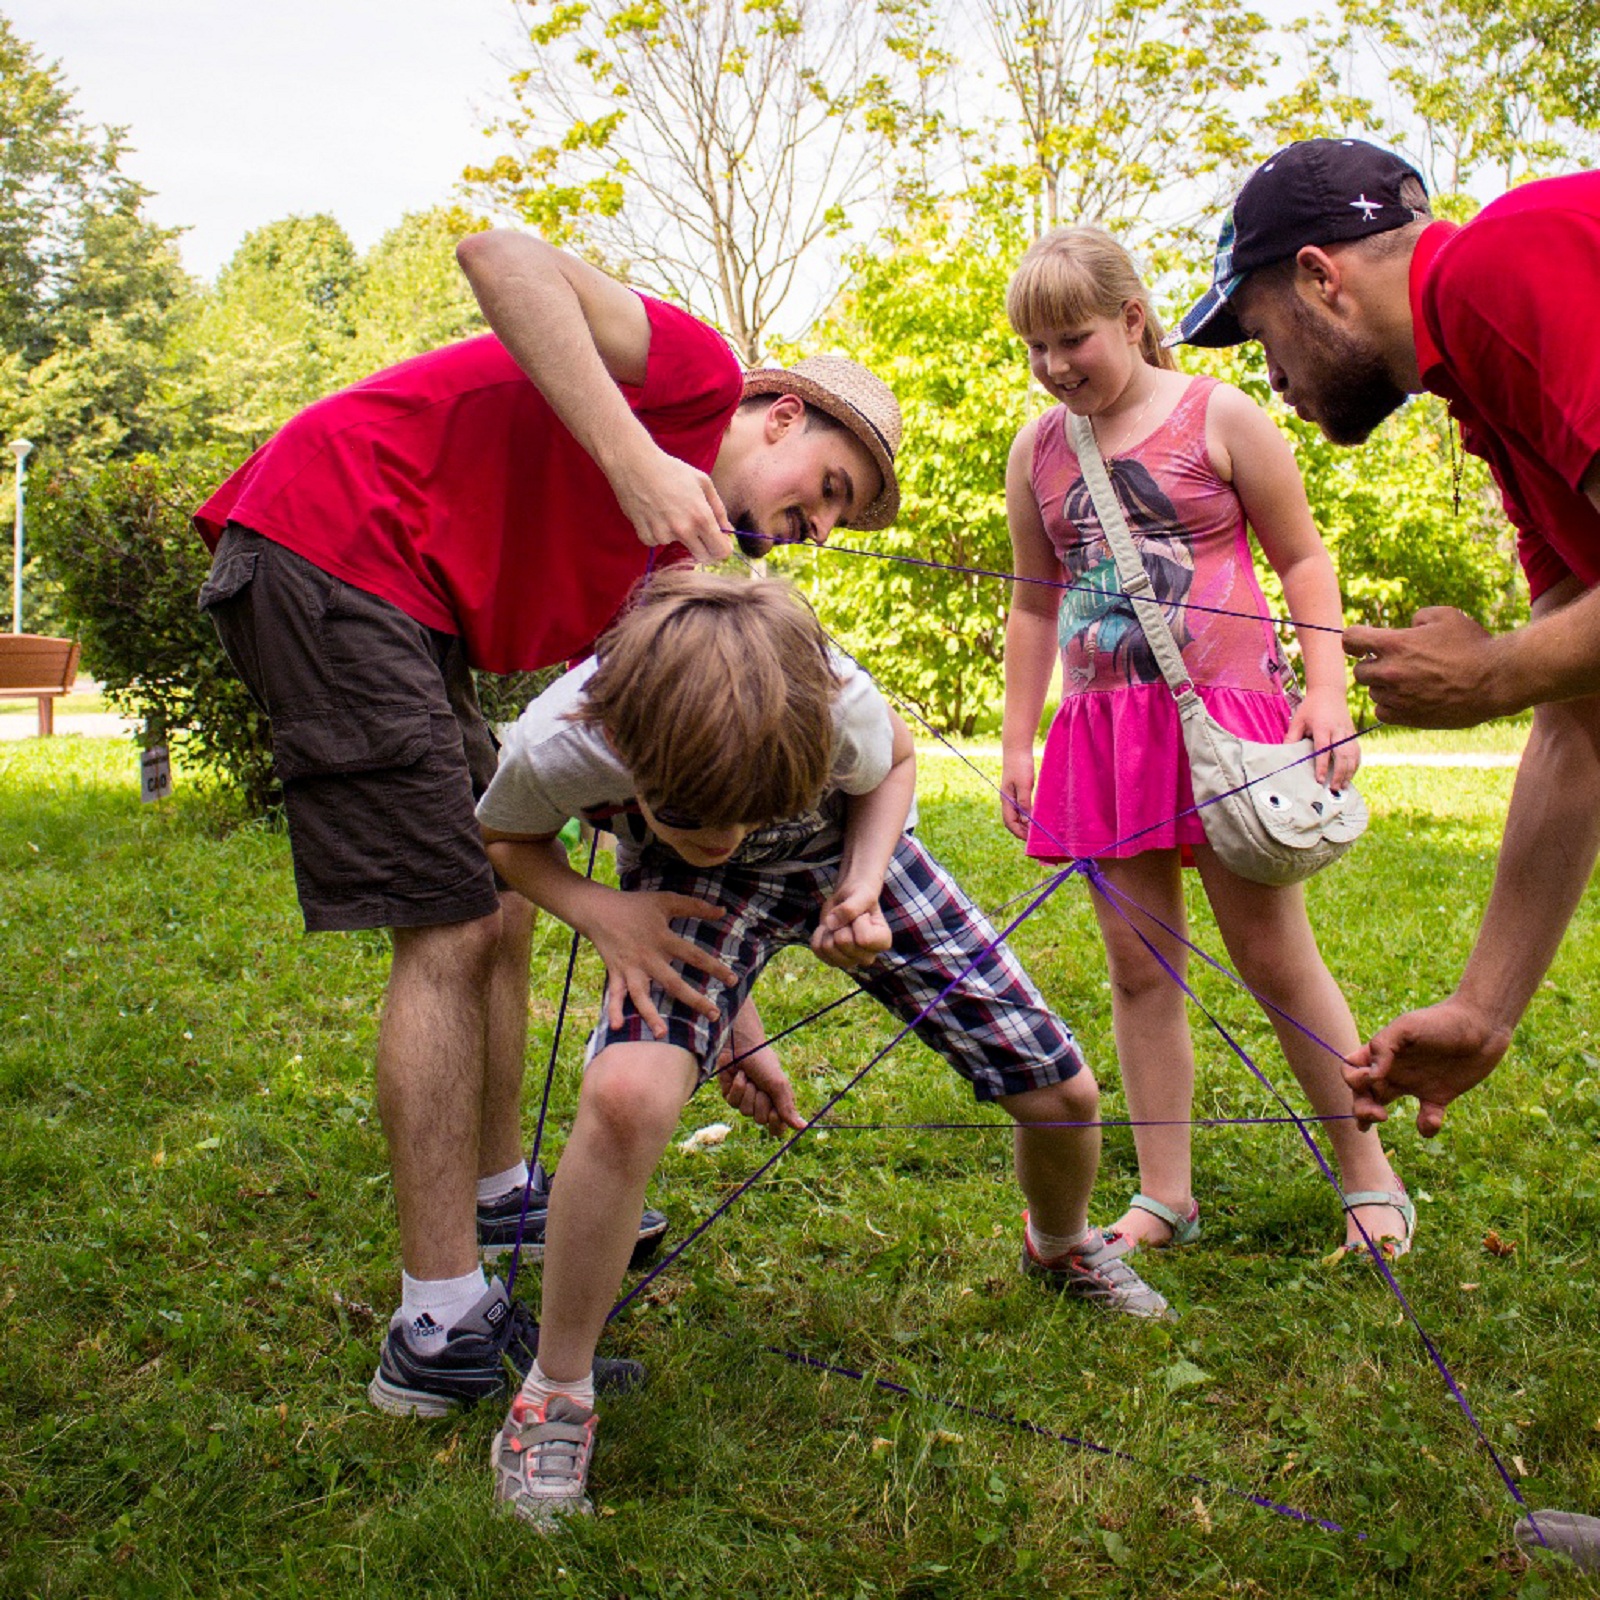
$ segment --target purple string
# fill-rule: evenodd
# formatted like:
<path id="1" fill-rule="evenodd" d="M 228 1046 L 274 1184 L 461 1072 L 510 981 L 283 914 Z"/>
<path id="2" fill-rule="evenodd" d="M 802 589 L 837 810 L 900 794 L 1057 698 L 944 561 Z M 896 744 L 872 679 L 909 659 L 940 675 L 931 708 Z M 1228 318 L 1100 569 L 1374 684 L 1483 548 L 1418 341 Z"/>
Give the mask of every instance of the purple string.
<path id="1" fill-rule="evenodd" d="M 1193 1004 L 1200 1010 L 1232 1051 L 1288 1113 L 1284 1118 L 1198 1119 L 1188 1125 L 1206 1126 L 1233 1123 L 1291 1122 L 1351 1217 L 1383 1278 L 1416 1331 L 1479 1442 L 1483 1445 L 1515 1503 L 1525 1511 L 1541 1544 L 1548 1545 L 1525 1500 L 1490 1441 L 1445 1360 L 1406 1297 L 1383 1254 L 1355 1212 L 1350 1210 L 1338 1181 L 1308 1126 L 1315 1121 L 1354 1120 L 1341 1117 L 1306 1117 L 1299 1115 L 1222 1023 L 1197 997 L 1187 983 L 1150 939 L 1134 925 L 1112 895 L 1120 898 L 1202 956 L 1206 961 L 1251 993 L 1259 1002 L 1287 1020 L 1309 1038 L 1342 1059 L 1342 1055 L 1303 1024 L 1254 991 L 1247 983 L 1120 891 L 1113 890 L 1093 860 L 1078 859 L 1044 882 L 1042 892 L 933 999 L 877 1053 L 761 1166 L 738 1185 L 719 1205 L 621 1299 L 614 1305 L 606 1320 L 609 1324 L 661 1274 L 789 1152 L 804 1134 L 818 1127 L 869 1127 L 873 1125 L 828 1124 L 822 1120 L 957 984 L 1025 921 L 1072 875 L 1082 871 L 1122 919 L 1127 924 Z M 970 1407 L 954 1401 L 937 1400 L 947 1408 L 1138 1465 L 1146 1465 L 1130 1455 L 996 1411 Z M 1167 821 L 1141 829 L 1108 847 L 1108 855 L 1147 833 L 1247 789 L 1254 784 L 1362 736 L 1367 728 L 1298 757 L 1281 767 L 1186 809 Z M 1346 1532 L 1341 1525 L 1309 1515 L 1276 1501 L 1208 1481 L 1196 1474 L 1184 1473 L 1175 1476 L 1228 1494 L 1290 1518 L 1336 1532 Z M 1063 590 L 1084 586 L 1036 579 L 1019 579 L 1015 574 L 974 567 L 964 567 L 846 547 L 834 547 L 844 552 L 962 573 L 1036 583 Z M 1320 631 L 1343 633 L 1343 629 L 1250 613 L 1233 612 L 1188 602 L 1173 602 L 1209 614 L 1234 617 L 1250 621 L 1269 621 Z M 865 1374 L 774 1347 L 762 1347 L 786 1360 L 866 1382 Z M 1004 796 L 998 785 L 915 710 L 908 707 L 915 719 L 974 772 Z M 553 1049 L 534 1147 L 536 1153 L 544 1125 L 554 1065 Z M 531 1162 L 529 1184 L 524 1193 L 523 1218 L 519 1218 L 518 1233 L 510 1275 L 513 1283 L 532 1179 Z M 873 1385 L 910 1398 L 922 1398 L 906 1387 L 881 1378 L 871 1378 Z M 784 1037 L 853 996 L 846 995 L 792 1026 L 776 1037 Z M 576 953 L 577 939 L 575 934 L 560 1011 L 564 1017 Z M 907 1128 L 1001 1127 L 1005 1124 L 908 1124 Z M 757 1046 L 718 1069 L 723 1072 L 761 1047 Z M 1152 1125 L 1119 1120 L 1099 1125 Z M 1049 833 L 1030 816 L 1030 823 Z M 646 575 L 654 563 L 653 549 Z M 1062 1126 L 1088 1126 L 1094 1124 L 1058 1124 Z M 1134 598 L 1115 590 L 1119 598 Z M 555 1039 L 559 1042 L 560 1018 Z"/>
<path id="2" fill-rule="evenodd" d="M 1080 868 L 1076 862 L 1056 874 L 1046 889 L 990 942 L 960 968 L 956 975 L 881 1049 L 798 1130 L 791 1134 L 768 1160 L 736 1186 L 684 1239 L 617 1301 L 606 1318 L 608 1325 L 698 1238 L 772 1168 L 902 1040 L 973 971 L 978 968 L 1011 933 Z"/>
<path id="3" fill-rule="evenodd" d="M 1314 1114 L 1308 1117 L 1264 1115 L 1186 1119 L 1152 1119 L 1142 1120 L 1123 1118 L 1075 1121 L 1031 1121 L 1026 1124 L 1027 1129 L 1083 1129 L 1117 1127 L 1212 1127 L 1291 1124 L 1301 1121 L 1328 1123 L 1356 1120 L 1353 1114 Z M 992 1121 L 970 1122 L 853 1123 L 828 1121 L 819 1124 L 819 1131 L 1012 1131 L 1020 1124 Z"/>
<path id="4" fill-rule="evenodd" d="M 958 574 L 989 577 L 1063 591 L 1092 593 L 1097 598 L 1114 598 L 1132 601 L 1139 598 L 1125 591 L 1105 589 L 1075 582 L 1023 576 L 1011 571 L 938 562 L 930 559 L 829 543 L 819 547 L 827 552 L 858 556 Z M 1257 623 L 1264 622 L 1300 630 L 1344 633 L 1342 626 L 1309 623 L 1256 611 L 1246 613 L 1175 599 L 1162 599 L 1162 605 Z"/>
<path id="5" fill-rule="evenodd" d="M 528 1175 L 524 1185 L 522 1202 L 506 1280 L 506 1289 L 508 1297 L 515 1286 L 534 1179 L 545 1129 L 558 1053 L 580 944 L 580 936 L 574 928 L 571 936 L 563 988 L 554 1028 L 533 1142 L 527 1159 Z M 598 832 L 591 836 L 591 845 L 585 876 L 592 878 L 597 855 Z"/>
<path id="6" fill-rule="evenodd" d="M 1172 1469 L 1119 1450 L 1008 1413 L 922 1393 L 894 1381 L 775 1346 L 758 1347 L 791 1363 L 874 1386 L 890 1393 L 922 1403 L 931 1403 L 952 1411 L 1123 1462 L 1222 1493 L 1299 1522 L 1364 1540 L 1368 1535 L 1263 1496 L 1186 1471 Z"/>
<path id="7" fill-rule="evenodd" d="M 1360 1234 L 1378 1270 L 1420 1338 L 1434 1364 L 1517 1505 L 1526 1512 L 1528 1508 L 1512 1476 L 1491 1443 L 1445 1359 L 1414 1310 L 1383 1253 L 1345 1198 L 1345 1193 L 1303 1117 L 1294 1113 L 1293 1108 L 1219 1019 L 1203 1003 L 1164 954 L 1104 891 L 1105 878 L 1095 862 L 1083 863 L 1084 875 L 1207 1020 L 1236 1056 L 1290 1114 L 1300 1136 Z M 1545 1542 L 1535 1523 L 1535 1533 Z"/>

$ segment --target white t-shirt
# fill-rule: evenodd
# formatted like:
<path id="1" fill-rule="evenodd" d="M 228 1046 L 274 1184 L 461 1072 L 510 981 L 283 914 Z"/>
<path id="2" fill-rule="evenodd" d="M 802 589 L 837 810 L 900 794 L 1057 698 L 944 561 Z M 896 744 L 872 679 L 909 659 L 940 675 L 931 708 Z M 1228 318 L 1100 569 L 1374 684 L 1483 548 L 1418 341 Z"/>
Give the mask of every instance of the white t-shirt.
<path id="1" fill-rule="evenodd" d="M 563 676 L 533 702 L 503 736 L 498 771 L 476 808 L 481 824 L 507 834 L 553 835 L 574 815 L 616 829 L 620 864 L 626 865 L 652 837 L 636 814 L 625 819 L 625 809 L 637 792 L 633 778 L 596 725 L 568 720 L 598 664 L 594 658 Z M 880 786 L 892 766 L 893 733 L 887 705 L 868 674 L 835 651 L 830 654 L 840 686 L 833 703 L 834 740 L 829 795 L 865 795 Z M 749 834 L 730 861 L 742 865 L 778 866 L 839 823 L 842 812 L 826 793 L 817 810 Z"/>

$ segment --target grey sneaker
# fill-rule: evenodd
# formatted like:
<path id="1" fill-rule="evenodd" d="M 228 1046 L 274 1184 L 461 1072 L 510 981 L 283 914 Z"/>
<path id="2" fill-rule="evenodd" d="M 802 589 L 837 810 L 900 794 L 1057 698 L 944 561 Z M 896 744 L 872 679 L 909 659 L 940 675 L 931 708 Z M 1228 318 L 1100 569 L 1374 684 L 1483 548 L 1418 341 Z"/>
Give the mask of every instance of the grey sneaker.
<path id="1" fill-rule="evenodd" d="M 561 1516 L 592 1515 L 593 1507 L 585 1492 L 598 1423 L 597 1415 L 566 1395 L 556 1394 L 541 1409 L 521 1394 L 514 1400 L 504 1424 L 492 1443 L 491 1463 L 495 1473 L 495 1498 L 501 1508 L 534 1526 L 549 1529 Z"/>
<path id="2" fill-rule="evenodd" d="M 531 1174 L 526 1215 L 523 1211 L 524 1191 L 520 1186 L 492 1201 L 477 1204 L 477 1234 L 480 1253 L 486 1261 L 496 1260 L 515 1247 L 520 1227 L 523 1260 L 540 1260 L 544 1253 L 549 1197 L 554 1178 L 536 1161 Z M 660 1211 L 646 1208 L 641 1217 L 637 1240 L 628 1266 L 635 1270 L 646 1264 L 657 1252 L 668 1230 L 668 1220 Z"/>
<path id="3" fill-rule="evenodd" d="M 1521 1549 L 1530 1554 L 1545 1549 L 1568 1558 L 1582 1572 L 1600 1572 L 1600 1518 L 1584 1514 L 1557 1510 L 1540 1510 L 1518 1520 L 1514 1526 L 1514 1539 Z"/>
<path id="4" fill-rule="evenodd" d="M 1025 1213 L 1022 1271 L 1056 1285 L 1064 1292 L 1140 1318 L 1172 1321 L 1177 1319 L 1164 1297 L 1144 1281 L 1126 1259 L 1135 1247 L 1123 1234 L 1092 1229 L 1081 1245 L 1061 1256 L 1047 1260 L 1037 1255 L 1027 1233 Z"/>
<path id="5" fill-rule="evenodd" d="M 501 1280 L 496 1277 L 471 1313 L 451 1330 L 442 1347 L 427 1355 L 416 1351 L 402 1322 L 392 1322 L 385 1335 L 376 1372 L 367 1393 L 374 1408 L 393 1416 L 445 1417 L 462 1405 L 505 1393 L 525 1376 L 537 1354 L 539 1325 L 523 1302 L 509 1300 Z M 627 1391 L 644 1386 L 645 1369 L 634 1361 L 595 1358 L 594 1382 L 602 1390 Z M 513 1380 L 507 1376 L 507 1359 L 518 1376 Z"/>

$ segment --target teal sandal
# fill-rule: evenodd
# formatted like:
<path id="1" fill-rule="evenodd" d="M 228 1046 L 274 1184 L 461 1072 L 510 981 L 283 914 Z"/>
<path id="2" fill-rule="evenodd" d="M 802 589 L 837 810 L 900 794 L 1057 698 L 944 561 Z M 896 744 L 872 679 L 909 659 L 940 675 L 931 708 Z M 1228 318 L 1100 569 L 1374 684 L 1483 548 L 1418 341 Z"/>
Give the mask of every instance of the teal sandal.
<path id="1" fill-rule="evenodd" d="M 1360 1207 L 1381 1206 L 1395 1210 L 1400 1214 L 1404 1231 L 1400 1237 L 1373 1237 L 1388 1260 L 1393 1261 L 1409 1253 L 1413 1242 L 1417 1218 L 1415 1206 L 1406 1193 L 1402 1191 L 1358 1191 L 1345 1194 L 1343 1208 L 1347 1214 Z M 1365 1252 L 1365 1243 L 1343 1244 L 1334 1255 L 1341 1256 Z"/>
<path id="2" fill-rule="evenodd" d="M 1164 1244 L 1148 1246 L 1152 1248 L 1171 1248 L 1192 1244 L 1199 1239 L 1201 1231 L 1200 1209 L 1197 1201 L 1193 1202 L 1187 1218 L 1163 1203 L 1142 1193 L 1136 1193 L 1129 1202 L 1129 1209 L 1137 1209 L 1148 1213 L 1167 1225 L 1172 1233 Z"/>

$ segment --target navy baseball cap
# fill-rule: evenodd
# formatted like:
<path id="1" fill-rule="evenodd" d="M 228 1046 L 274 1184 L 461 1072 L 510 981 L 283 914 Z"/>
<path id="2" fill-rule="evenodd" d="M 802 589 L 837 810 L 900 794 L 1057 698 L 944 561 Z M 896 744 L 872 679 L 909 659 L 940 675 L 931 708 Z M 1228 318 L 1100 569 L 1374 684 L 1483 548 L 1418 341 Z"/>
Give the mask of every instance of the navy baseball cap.
<path id="1" fill-rule="evenodd" d="M 1303 246 L 1349 241 L 1402 227 L 1423 215 L 1401 200 L 1401 185 L 1408 179 L 1426 188 L 1419 172 L 1399 155 L 1359 139 L 1313 139 L 1293 143 L 1278 151 L 1255 171 L 1237 194 L 1220 234 L 1211 287 L 1163 341 L 1167 346 L 1186 343 L 1204 347 L 1226 347 L 1247 341 L 1228 301 L 1253 271 L 1295 255 Z"/>

